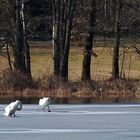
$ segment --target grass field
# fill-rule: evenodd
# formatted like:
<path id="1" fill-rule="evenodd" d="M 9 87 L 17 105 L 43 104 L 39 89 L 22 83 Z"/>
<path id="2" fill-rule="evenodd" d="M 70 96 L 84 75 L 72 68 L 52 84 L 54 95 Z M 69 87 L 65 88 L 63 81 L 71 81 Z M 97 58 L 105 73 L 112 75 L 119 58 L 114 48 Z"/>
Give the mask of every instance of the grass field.
<path id="1" fill-rule="evenodd" d="M 39 42 L 33 43 L 32 41 L 31 46 L 32 46 L 31 51 L 31 65 L 32 73 L 33 77 L 40 77 L 45 74 L 48 75 L 50 75 L 51 74 L 53 70 L 52 51 L 50 44 L 43 42 Z M 96 43 L 96 45 L 97 47 L 93 49 L 98 56 L 97 58 L 92 57 L 91 72 L 92 79 L 105 79 L 111 76 L 112 66 L 112 55 L 113 51 L 107 43 L 108 47 L 104 47 L 102 43 Z M 69 79 L 72 80 L 79 80 L 81 76 L 82 62 L 83 56 L 83 52 L 82 48 L 78 47 L 76 48 L 72 47 L 70 51 L 69 62 Z M 126 78 L 139 78 L 140 80 L 140 56 L 139 56 L 132 50 L 130 50 L 126 53 L 125 58 L 123 76 L 124 74 Z M 7 59 L 2 56 L 0 56 L 0 62 L 1 66 L 0 67 L 0 71 L 2 71 L 6 68 L 8 67 Z M 121 67 L 122 59 L 123 55 L 121 55 L 120 58 L 120 69 Z M 120 54 L 124 53 L 123 52 L 123 49 L 120 49 Z M 1 51 L 4 52 L 5 50 Z M 5 53 L 2 54 L 5 55 Z"/>

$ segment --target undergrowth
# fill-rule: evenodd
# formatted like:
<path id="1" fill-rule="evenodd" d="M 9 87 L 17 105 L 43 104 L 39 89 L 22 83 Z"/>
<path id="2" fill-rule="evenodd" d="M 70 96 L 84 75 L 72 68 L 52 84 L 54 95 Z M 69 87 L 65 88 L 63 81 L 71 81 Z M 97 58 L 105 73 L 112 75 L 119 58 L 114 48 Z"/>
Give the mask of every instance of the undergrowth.
<path id="1" fill-rule="evenodd" d="M 101 80 L 79 81 L 65 81 L 62 79 L 58 77 L 56 77 L 52 75 L 49 76 L 45 75 L 39 78 L 28 79 L 26 76 L 16 71 L 14 71 L 6 70 L 0 74 L 0 96 L 9 97 L 15 96 L 24 97 L 37 97 L 50 96 L 55 98 L 56 97 L 80 97 L 84 98 L 86 97 L 97 98 L 101 98 L 116 97 L 123 98 L 128 97 L 132 98 L 139 97 L 140 95 L 140 80 L 132 79 L 128 79 L 108 80 Z"/>

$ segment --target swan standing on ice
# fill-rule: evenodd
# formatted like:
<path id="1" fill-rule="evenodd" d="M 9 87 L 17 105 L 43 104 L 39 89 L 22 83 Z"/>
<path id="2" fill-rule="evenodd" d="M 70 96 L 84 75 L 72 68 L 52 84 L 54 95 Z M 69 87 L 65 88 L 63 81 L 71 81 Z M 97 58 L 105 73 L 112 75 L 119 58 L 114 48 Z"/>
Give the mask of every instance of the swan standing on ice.
<path id="1" fill-rule="evenodd" d="M 15 114 L 16 110 L 21 110 L 22 109 L 22 105 L 21 101 L 17 100 L 16 101 L 11 103 L 5 108 L 5 113 L 4 114 L 7 118 L 8 116 L 12 117 L 12 114 L 15 118 Z"/>
<path id="2" fill-rule="evenodd" d="M 48 112 L 51 112 L 49 105 L 51 102 L 51 98 L 49 97 L 44 97 L 44 98 L 39 100 L 39 107 L 40 105 L 43 109 L 44 112 L 45 110 L 45 108 L 48 107 Z"/>

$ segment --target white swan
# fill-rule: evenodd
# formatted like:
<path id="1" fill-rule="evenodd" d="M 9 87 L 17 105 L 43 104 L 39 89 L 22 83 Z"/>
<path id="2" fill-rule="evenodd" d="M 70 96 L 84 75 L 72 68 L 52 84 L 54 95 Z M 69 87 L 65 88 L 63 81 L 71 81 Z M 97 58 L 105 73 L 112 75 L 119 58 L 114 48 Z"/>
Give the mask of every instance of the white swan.
<path id="1" fill-rule="evenodd" d="M 48 107 L 48 112 L 51 112 L 49 105 L 51 102 L 51 98 L 49 97 L 44 97 L 44 98 L 39 100 L 39 106 L 41 106 L 45 112 L 45 108 Z"/>
<path id="2" fill-rule="evenodd" d="M 21 101 L 17 100 L 16 101 L 11 103 L 5 108 L 5 113 L 4 114 L 7 118 L 8 116 L 12 117 L 12 114 L 15 118 L 15 114 L 16 110 L 21 110 L 22 109 L 22 105 Z"/>

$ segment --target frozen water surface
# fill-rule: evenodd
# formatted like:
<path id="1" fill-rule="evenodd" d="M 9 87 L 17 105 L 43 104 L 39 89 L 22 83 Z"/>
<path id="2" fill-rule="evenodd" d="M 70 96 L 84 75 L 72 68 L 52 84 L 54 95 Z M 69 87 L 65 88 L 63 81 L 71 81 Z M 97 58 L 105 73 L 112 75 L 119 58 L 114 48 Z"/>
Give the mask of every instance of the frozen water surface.
<path id="1" fill-rule="evenodd" d="M 6 118 L 3 114 L 4 113 L 4 109 L 6 105 L 0 105 L 0 140 L 140 140 L 140 105 L 138 104 L 128 105 L 123 105 L 51 105 L 50 107 L 52 112 L 43 112 L 41 108 L 37 105 L 23 105 L 22 111 L 16 111 L 16 117 L 10 117 Z"/>

